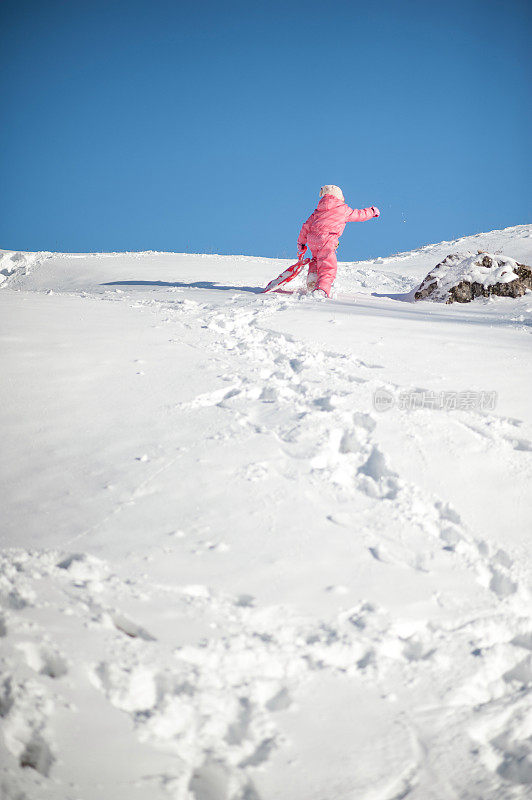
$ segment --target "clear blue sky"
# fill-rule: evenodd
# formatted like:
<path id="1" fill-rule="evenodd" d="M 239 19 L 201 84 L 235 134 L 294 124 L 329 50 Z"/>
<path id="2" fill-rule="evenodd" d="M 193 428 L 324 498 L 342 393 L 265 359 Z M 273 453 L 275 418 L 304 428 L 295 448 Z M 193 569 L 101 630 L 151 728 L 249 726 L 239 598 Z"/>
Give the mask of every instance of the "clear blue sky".
<path id="1" fill-rule="evenodd" d="M 316 205 L 321 184 L 337 183 L 353 207 L 380 206 L 380 220 L 347 226 L 338 257 L 348 260 L 387 254 L 444 239 L 532 221 L 532 2 L 523 0 L 321 2 L 149 0 L 46 0 L 1 0 L 0 84 L 2 119 L 0 127 L 0 245 L 3 249 L 82 251 L 163 250 L 291 257 L 295 252 L 299 226 Z"/>

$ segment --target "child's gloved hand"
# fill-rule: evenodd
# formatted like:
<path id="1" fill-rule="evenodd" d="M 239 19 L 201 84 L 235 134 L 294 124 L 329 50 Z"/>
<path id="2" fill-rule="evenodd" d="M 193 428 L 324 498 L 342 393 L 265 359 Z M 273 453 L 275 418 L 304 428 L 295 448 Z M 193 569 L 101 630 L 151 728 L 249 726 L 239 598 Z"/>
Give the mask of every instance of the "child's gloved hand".
<path id="1" fill-rule="evenodd" d="M 378 217 L 380 214 L 380 212 L 378 208 L 374 206 L 371 206 L 371 210 L 373 211 L 374 217 Z"/>
<path id="2" fill-rule="evenodd" d="M 298 257 L 301 257 L 306 251 L 307 247 L 306 245 L 302 246 L 298 245 Z"/>

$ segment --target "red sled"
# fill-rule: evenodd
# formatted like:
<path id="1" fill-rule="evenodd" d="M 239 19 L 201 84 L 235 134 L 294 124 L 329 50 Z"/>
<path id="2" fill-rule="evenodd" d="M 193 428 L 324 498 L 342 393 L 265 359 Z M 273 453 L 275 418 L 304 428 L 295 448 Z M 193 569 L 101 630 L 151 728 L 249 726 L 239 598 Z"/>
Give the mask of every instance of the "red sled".
<path id="1" fill-rule="evenodd" d="M 310 258 L 303 259 L 304 252 L 302 253 L 299 258 L 298 262 L 286 268 L 279 276 L 274 279 L 263 289 L 263 293 L 270 292 L 291 281 L 300 273 L 304 266 L 310 263 Z"/>

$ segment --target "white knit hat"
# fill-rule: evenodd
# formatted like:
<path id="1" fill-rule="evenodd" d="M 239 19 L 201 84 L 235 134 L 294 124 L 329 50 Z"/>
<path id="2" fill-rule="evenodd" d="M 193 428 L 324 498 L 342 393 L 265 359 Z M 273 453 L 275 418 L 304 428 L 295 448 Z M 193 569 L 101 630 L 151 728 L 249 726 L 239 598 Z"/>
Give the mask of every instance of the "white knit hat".
<path id="1" fill-rule="evenodd" d="M 324 185 L 320 190 L 320 195 L 319 193 L 320 198 L 327 194 L 332 195 L 340 200 L 344 201 L 344 197 L 342 191 L 339 186 L 333 185 Z"/>

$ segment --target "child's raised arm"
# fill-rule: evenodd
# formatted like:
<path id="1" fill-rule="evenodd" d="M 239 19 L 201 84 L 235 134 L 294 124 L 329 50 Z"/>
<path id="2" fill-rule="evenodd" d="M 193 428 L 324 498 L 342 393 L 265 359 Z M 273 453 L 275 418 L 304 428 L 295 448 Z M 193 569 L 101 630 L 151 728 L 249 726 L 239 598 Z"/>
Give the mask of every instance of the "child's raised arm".
<path id="1" fill-rule="evenodd" d="M 374 217 L 378 217 L 380 214 L 379 209 L 374 206 L 368 208 L 362 209 L 349 209 L 350 213 L 346 220 L 347 222 L 354 221 L 365 221 Z"/>

